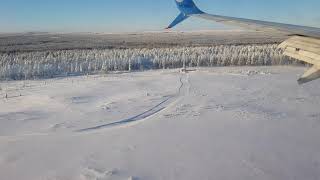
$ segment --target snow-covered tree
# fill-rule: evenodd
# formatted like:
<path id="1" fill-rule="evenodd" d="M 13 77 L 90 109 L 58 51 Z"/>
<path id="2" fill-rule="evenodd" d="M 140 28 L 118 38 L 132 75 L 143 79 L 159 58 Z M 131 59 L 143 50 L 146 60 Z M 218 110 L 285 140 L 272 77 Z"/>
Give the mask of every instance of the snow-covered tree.
<path id="1" fill-rule="evenodd" d="M 282 55 L 282 51 L 278 49 L 276 44 L 267 44 L 263 45 L 224 45 L 205 47 L 184 47 L 162 48 L 154 48 L 150 49 L 146 48 L 134 49 L 103 49 L 81 50 L 62 50 L 58 51 L 28 52 L 0 53 L 0 79 L 25 79 L 47 77 L 53 77 L 59 75 L 98 73 L 105 73 L 111 71 L 130 71 L 150 69 L 169 68 L 182 68 L 184 62 L 189 66 L 199 67 L 202 66 L 232 66 L 255 65 L 280 65 L 289 63 L 288 58 Z"/>

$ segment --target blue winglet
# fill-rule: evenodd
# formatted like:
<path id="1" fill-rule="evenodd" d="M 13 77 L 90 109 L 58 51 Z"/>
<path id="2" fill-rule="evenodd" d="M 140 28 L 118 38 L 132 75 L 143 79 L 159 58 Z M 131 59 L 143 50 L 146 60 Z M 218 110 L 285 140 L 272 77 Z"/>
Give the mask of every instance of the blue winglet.
<path id="1" fill-rule="evenodd" d="M 178 16 L 167 28 L 168 29 L 173 27 L 186 19 L 191 15 L 198 14 L 203 14 L 204 12 L 199 9 L 192 0 L 175 0 L 177 6 L 181 13 Z"/>
<path id="2" fill-rule="evenodd" d="M 176 18 L 167 28 L 168 29 L 172 28 L 173 27 L 183 21 L 189 17 L 185 15 L 186 14 L 180 13 Z"/>
<path id="3" fill-rule="evenodd" d="M 175 0 L 177 6 L 179 10 L 183 13 L 188 16 L 188 15 L 199 14 L 203 14 L 204 12 L 199 9 L 196 5 L 193 0 Z"/>

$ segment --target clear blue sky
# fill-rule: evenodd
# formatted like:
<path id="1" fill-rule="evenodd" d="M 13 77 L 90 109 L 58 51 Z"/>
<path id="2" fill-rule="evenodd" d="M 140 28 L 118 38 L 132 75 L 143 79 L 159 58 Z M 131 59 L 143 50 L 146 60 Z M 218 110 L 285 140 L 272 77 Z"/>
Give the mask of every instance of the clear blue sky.
<path id="1" fill-rule="evenodd" d="M 61 32 L 131 32 L 136 31 L 159 30 L 167 26 L 175 17 L 179 13 L 175 5 L 174 0 L 0 0 L 0 32 L 15 32 L 38 31 Z M 195 0 L 196 4 L 203 10 L 210 13 L 231 16 L 280 22 L 303 25 L 320 27 L 320 0 Z M 226 27 L 201 20 L 190 19 L 178 26 L 178 29 L 184 29 L 188 30 L 199 29 L 203 29 L 226 28 Z"/>

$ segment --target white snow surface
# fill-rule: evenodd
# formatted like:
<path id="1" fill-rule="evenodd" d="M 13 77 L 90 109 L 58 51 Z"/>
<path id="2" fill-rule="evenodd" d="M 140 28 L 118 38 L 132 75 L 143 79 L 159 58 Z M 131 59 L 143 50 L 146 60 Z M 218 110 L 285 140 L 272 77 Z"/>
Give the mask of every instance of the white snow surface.
<path id="1" fill-rule="evenodd" d="M 252 179 L 267 180 L 316 180 L 320 179 L 320 81 L 315 81 L 299 87 L 296 80 L 307 68 L 283 66 L 284 67 L 236 67 L 202 68 L 182 74 L 177 70 L 162 70 L 141 72 L 59 78 L 45 80 L 0 82 L 0 179 L 9 180 L 154 180 L 215 180 L 248 180 Z"/>

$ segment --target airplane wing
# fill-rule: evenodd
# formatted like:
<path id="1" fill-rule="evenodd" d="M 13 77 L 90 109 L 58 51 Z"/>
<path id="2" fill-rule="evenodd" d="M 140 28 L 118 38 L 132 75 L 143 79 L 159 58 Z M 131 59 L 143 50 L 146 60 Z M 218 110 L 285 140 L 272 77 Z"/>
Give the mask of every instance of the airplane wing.
<path id="1" fill-rule="evenodd" d="M 255 20 L 240 18 L 224 16 L 208 14 L 200 10 L 195 4 L 192 0 L 175 0 L 177 6 L 181 13 L 178 16 L 168 27 L 168 29 L 175 26 L 189 17 L 195 17 L 213 21 L 229 25 L 234 25 L 242 27 L 256 30 L 267 31 L 278 31 L 287 33 L 293 36 L 293 37 L 285 41 L 278 47 L 284 49 L 284 54 L 288 56 L 308 63 L 314 66 L 309 70 L 297 81 L 301 84 L 320 78 L 320 28 L 302 26 L 271 22 Z"/>

